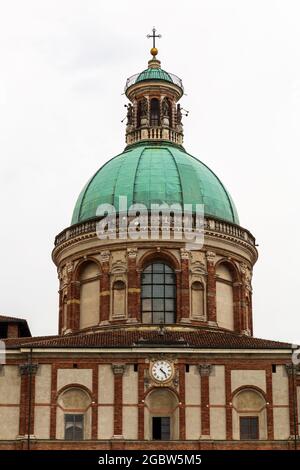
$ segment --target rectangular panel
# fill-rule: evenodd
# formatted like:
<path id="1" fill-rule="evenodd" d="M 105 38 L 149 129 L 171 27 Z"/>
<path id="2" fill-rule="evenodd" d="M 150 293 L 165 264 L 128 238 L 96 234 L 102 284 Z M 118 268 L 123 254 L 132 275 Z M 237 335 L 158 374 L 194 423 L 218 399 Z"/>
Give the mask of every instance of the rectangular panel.
<path id="1" fill-rule="evenodd" d="M 215 408 L 211 407 L 210 410 L 210 434 L 212 439 L 226 439 L 226 415 L 225 408 Z"/>
<path id="2" fill-rule="evenodd" d="M 138 437 L 138 408 L 133 406 L 126 406 L 128 407 L 123 407 L 123 433 L 124 439 L 129 439 L 136 440 Z"/>
<path id="3" fill-rule="evenodd" d="M 216 405 L 220 405 L 225 404 L 225 367 L 221 365 L 214 365 L 212 373 L 209 377 L 209 390 L 210 404 Z"/>
<path id="4" fill-rule="evenodd" d="M 99 403 L 107 403 L 112 404 L 114 401 L 114 377 L 111 365 L 109 364 L 104 364 L 99 366 Z"/>
<path id="5" fill-rule="evenodd" d="M 20 380 L 19 369 L 17 366 L 3 365 L 3 371 L 0 376 L 0 404 L 18 404 L 20 401 Z"/>
<path id="6" fill-rule="evenodd" d="M 138 372 L 134 372 L 134 366 L 132 365 L 128 365 L 123 376 L 123 403 L 126 404 L 137 404 L 138 402 Z"/>
<path id="7" fill-rule="evenodd" d="M 244 385 L 254 385 L 260 388 L 266 393 L 266 375 L 265 370 L 232 370 L 231 375 L 232 391 Z"/>
<path id="8" fill-rule="evenodd" d="M 114 410 L 113 406 L 103 406 L 98 408 L 98 439 L 111 439 L 113 436 Z"/>
<path id="9" fill-rule="evenodd" d="M 51 365 L 47 364 L 39 365 L 35 380 L 35 403 L 50 403 L 51 395 Z"/>
<path id="10" fill-rule="evenodd" d="M 50 407 L 44 406 L 36 406 L 35 408 L 34 423 L 34 434 L 37 439 L 49 439 L 50 435 Z"/>
<path id="11" fill-rule="evenodd" d="M 62 387 L 71 383 L 76 383 L 81 384 L 85 386 L 90 390 L 92 389 L 92 369 L 75 369 L 58 369 L 57 374 L 57 390 L 61 389 Z"/>
<path id="12" fill-rule="evenodd" d="M 199 405 L 199 408 L 191 407 L 192 408 L 186 407 L 186 439 L 189 440 L 197 440 L 200 438 L 201 432 L 201 409 Z"/>
<path id="13" fill-rule="evenodd" d="M 290 435 L 289 416 L 289 409 L 287 408 L 274 408 L 273 410 L 274 428 L 274 439 L 288 439 Z"/>

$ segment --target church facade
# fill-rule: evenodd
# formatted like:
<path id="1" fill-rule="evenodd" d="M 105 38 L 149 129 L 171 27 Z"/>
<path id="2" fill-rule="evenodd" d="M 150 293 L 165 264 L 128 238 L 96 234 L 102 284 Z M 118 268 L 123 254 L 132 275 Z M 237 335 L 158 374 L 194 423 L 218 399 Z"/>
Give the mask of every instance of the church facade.
<path id="1" fill-rule="evenodd" d="M 258 256 L 255 239 L 248 230 L 240 226 L 236 208 L 225 186 L 209 168 L 187 152 L 183 146 L 183 110 L 179 102 L 183 94 L 183 85 L 179 78 L 163 70 L 153 46 L 147 69 L 127 80 L 125 91 L 128 100 L 125 150 L 102 166 L 83 188 L 75 205 L 71 225 L 57 236 L 52 256 L 59 275 L 59 335 L 33 338 L 25 320 L 0 316 L 0 331 L 6 346 L 6 361 L 0 368 L 0 443 L 0 449 L 291 449 L 299 446 L 300 376 L 292 361 L 292 344 L 256 338 L 253 334 L 251 281 L 253 268 Z M 192 238 L 199 218 L 201 222 L 202 243 Z M 197 216 L 196 205 L 204 208 L 203 218 Z M 180 214 L 181 207 L 188 207 L 188 214 Z"/>

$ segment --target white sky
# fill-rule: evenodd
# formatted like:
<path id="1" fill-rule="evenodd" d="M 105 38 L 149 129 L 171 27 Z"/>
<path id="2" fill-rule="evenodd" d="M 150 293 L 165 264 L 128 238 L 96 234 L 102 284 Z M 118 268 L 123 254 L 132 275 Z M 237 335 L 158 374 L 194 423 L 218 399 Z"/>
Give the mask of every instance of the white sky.
<path id="1" fill-rule="evenodd" d="M 124 148 L 124 125 L 120 122 L 125 114 L 123 88 L 127 77 L 146 68 L 151 42 L 145 38 L 154 24 L 163 36 L 158 45 L 163 68 L 180 76 L 183 80 L 187 94 L 180 102 L 191 113 L 185 121 L 185 148 L 209 166 L 222 180 L 235 200 L 242 225 L 256 235 L 260 255 L 254 274 L 254 324 L 255 336 L 300 342 L 299 319 L 299 256 L 298 241 L 300 226 L 298 215 L 300 196 L 299 169 L 300 147 L 300 3 L 296 0 L 218 0 L 111 1 L 85 0 L 0 0 L 0 183 L 1 219 L 0 242 L 0 313 L 27 318 L 33 334 L 53 334 L 57 332 L 58 302 L 56 269 L 50 259 L 55 235 L 69 225 L 76 198 L 88 178 L 105 162 Z"/>

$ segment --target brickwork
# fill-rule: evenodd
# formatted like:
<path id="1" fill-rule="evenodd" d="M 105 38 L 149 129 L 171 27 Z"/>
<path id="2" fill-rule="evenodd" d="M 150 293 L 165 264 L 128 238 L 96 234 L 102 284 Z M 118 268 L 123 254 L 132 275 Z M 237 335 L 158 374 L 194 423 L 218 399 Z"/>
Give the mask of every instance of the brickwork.
<path id="1" fill-rule="evenodd" d="M 209 398 L 209 375 L 203 375 L 200 377 L 201 383 L 201 435 L 208 436 L 210 435 L 210 421 Z"/>
<path id="2" fill-rule="evenodd" d="M 216 276 L 215 265 L 213 261 L 208 258 L 207 261 L 207 314 L 208 322 L 215 323 L 216 323 L 217 319 L 216 314 Z"/>
<path id="3" fill-rule="evenodd" d="M 123 376 L 125 369 L 125 365 L 121 364 L 114 364 L 112 365 L 114 376 L 114 436 L 122 436 L 123 430 Z"/>
<path id="4" fill-rule="evenodd" d="M 144 382 L 144 372 L 147 366 L 143 363 L 140 362 L 138 365 L 138 439 L 143 441 L 144 437 L 144 391 L 145 387 Z"/>
<path id="5" fill-rule="evenodd" d="M 180 315 L 180 319 L 182 320 L 187 319 L 189 318 L 190 306 L 190 297 L 189 274 L 189 259 L 187 258 L 181 258 L 181 275 L 180 296 L 181 302 Z"/>
<path id="6" fill-rule="evenodd" d="M 128 282 L 128 319 L 134 319 L 140 322 L 140 273 L 138 273 L 137 268 L 136 258 L 137 250 L 128 250 L 128 272 L 127 276 Z"/>
<path id="7" fill-rule="evenodd" d="M 269 366 L 266 370 L 266 390 L 267 412 L 267 435 L 269 440 L 273 440 L 274 438 L 274 433 L 273 412 L 273 401 L 272 380 L 272 367 L 270 364 Z"/>
<path id="8" fill-rule="evenodd" d="M 226 439 L 228 440 L 232 440 L 232 405 L 230 399 L 231 401 L 231 368 L 227 366 L 225 366 L 225 392 L 226 414 Z"/>
<path id="9" fill-rule="evenodd" d="M 181 440 L 185 440 L 186 436 L 186 424 L 185 403 L 185 364 L 179 364 L 178 368 L 179 370 L 179 424 L 179 439 Z"/>
<path id="10" fill-rule="evenodd" d="M 109 321 L 110 313 L 110 290 L 109 269 L 110 271 L 109 265 L 109 261 L 102 261 L 102 274 L 100 282 L 100 322 L 104 322 L 104 323 Z"/>

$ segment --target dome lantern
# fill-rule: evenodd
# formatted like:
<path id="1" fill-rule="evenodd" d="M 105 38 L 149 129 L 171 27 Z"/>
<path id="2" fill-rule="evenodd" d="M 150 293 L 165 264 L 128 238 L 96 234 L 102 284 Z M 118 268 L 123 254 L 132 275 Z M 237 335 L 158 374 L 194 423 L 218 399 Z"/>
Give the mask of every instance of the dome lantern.
<path id="1" fill-rule="evenodd" d="M 153 46 L 150 51 L 152 57 L 148 62 L 148 68 L 141 72 L 127 79 L 125 89 L 125 93 L 130 102 L 127 106 L 126 144 L 129 145 L 142 141 L 167 141 L 181 146 L 183 142 L 182 107 L 177 103 L 183 94 L 183 88 L 181 79 L 174 75 L 161 69 L 161 62 L 156 58 L 158 51 L 155 45 L 155 38 L 161 37 L 161 35 L 156 35 L 156 29 L 153 27 L 153 34 L 146 37 L 153 39 Z"/>

